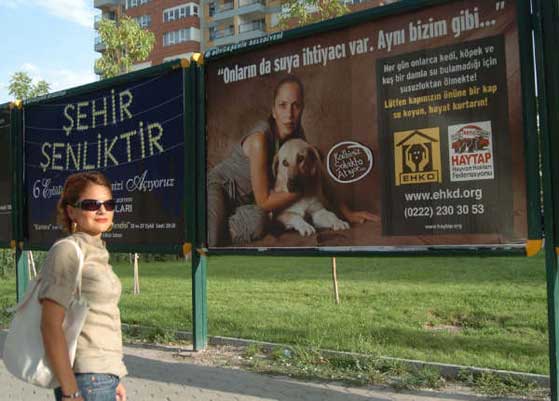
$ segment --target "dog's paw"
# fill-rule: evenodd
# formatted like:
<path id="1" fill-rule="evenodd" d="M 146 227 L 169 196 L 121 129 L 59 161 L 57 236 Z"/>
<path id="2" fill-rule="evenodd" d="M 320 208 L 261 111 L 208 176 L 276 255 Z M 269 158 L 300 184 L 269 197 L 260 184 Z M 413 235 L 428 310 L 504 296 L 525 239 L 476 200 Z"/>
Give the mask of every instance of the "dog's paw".
<path id="1" fill-rule="evenodd" d="M 345 221 L 338 218 L 334 213 L 329 211 L 324 208 L 313 215 L 313 224 L 319 228 L 324 228 L 331 229 L 337 231 L 346 230 L 350 228 L 349 223 Z"/>
<path id="2" fill-rule="evenodd" d="M 332 230 L 337 231 L 346 230 L 350 228 L 350 224 L 347 222 L 340 219 L 338 219 L 331 225 Z"/>
<path id="3" fill-rule="evenodd" d="M 305 236 L 310 236 L 316 233 L 316 231 L 314 227 L 305 221 L 301 219 L 294 227 L 295 230 L 302 236 L 307 237 Z"/>

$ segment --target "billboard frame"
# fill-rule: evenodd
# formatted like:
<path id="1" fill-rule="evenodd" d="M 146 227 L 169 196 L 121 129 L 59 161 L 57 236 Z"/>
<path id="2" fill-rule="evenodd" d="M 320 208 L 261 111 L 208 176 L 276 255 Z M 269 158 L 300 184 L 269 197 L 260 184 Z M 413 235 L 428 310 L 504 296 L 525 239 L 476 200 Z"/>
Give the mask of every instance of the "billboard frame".
<path id="1" fill-rule="evenodd" d="M 14 175 L 14 158 L 17 157 L 14 146 L 14 136 L 15 130 L 14 117 L 17 117 L 17 113 L 13 110 L 18 109 L 15 103 L 9 102 L 0 104 L 0 109 L 9 112 L 10 117 L 9 144 L 9 155 L 10 159 L 9 162 L 11 185 L 11 210 L 10 217 L 11 229 L 9 234 L 10 238 L 5 241 L 0 241 L 0 249 L 13 248 L 16 246 L 14 240 L 16 237 L 15 232 L 16 226 L 15 222 L 16 211 L 14 199 L 16 193 L 14 189 L 16 181 Z"/>
<path id="2" fill-rule="evenodd" d="M 188 205 L 195 205 L 195 186 L 194 181 L 190 176 L 195 170 L 194 166 L 188 161 L 193 159 L 196 151 L 195 146 L 196 129 L 195 112 L 192 108 L 194 93 L 194 88 L 190 87 L 190 76 L 195 73 L 186 59 L 178 59 L 163 64 L 81 86 L 30 99 L 23 102 L 23 112 L 26 106 L 38 104 L 47 104 L 55 100 L 60 100 L 69 97 L 76 96 L 99 90 L 105 90 L 113 86 L 126 84 L 133 81 L 159 75 L 178 68 L 182 69 L 183 88 L 181 89 L 183 97 L 183 122 L 182 131 L 184 142 L 185 175 L 182 183 L 184 190 L 184 203 L 182 213 L 185 220 L 183 236 L 176 244 L 161 245 L 139 244 L 111 244 L 111 240 L 107 241 L 107 247 L 110 252 L 126 252 L 172 254 L 182 254 L 186 244 L 192 243 L 195 227 L 195 222 L 188 218 Z M 18 160 L 19 172 L 21 187 L 18 192 L 21 197 L 20 211 L 22 215 L 19 222 L 20 237 L 19 241 L 23 241 L 22 250 L 38 250 L 45 251 L 49 249 L 52 244 L 29 244 L 25 231 L 28 223 L 27 208 L 27 194 L 23 180 L 23 173 L 25 169 L 25 160 Z M 22 123 L 16 146 L 17 154 L 23 154 L 25 148 L 23 136 L 24 127 Z"/>
<path id="3" fill-rule="evenodd" d="M 537 110 L 535 101 L 534 68 L 530 63 L 522 63 L 520 80 L 522 92 L 523 138 L 525 148 L 524 169 L 526 177 L 527 241 L 523 244 L 455 245 L 412 246 L 346 247 L 303 247 L 299 248 L 283 247 L 249 248 L 238 247 L 204 248 L 211 255 L 305 256 L 404 256 L 437 255 L 445 256 L 460 255 L 523 256 L 535 256 L 542 247 L 541 201 L 540 196 L 539 157 L 537 130 Z M 213 48 L 206 51 L 204 65 L 200 72 L 206 80 L 206 71 L 204 67 L 229 56 L 236 56 L 293 40 L 308 37 L 315 34 L 330 32 L 383 18 L 412 12 L 434 6 L 452 3 L 457 0 L 423 0 L 419 1 L 403 1 L 350 14 L 329 20 L 282 32 L 274 33 L 258 39 L 259 43 L 249 45 L 249 40 L 220 48 Z M 533 51 L 531 36 L 533 24 L 530 0 L 515 0 L 519 53 L 521 59 L 531 59 Z M 200 114 L 200 123 L 198 135 L 202 138 L 199 149 L 206 157 L 201 165 L 200 180 L 204 182 L 197 187 L 204 196 L 198 201 L 198 209 L 205 209 L 207 196 L 207 144 L 205 105 L 206 93 L 202 87 L 199 93 Z M 205 215 L 203 224 L 198 224 L 198 237 L 204 245 L 207 240 L 207 224 Z"/>
<path id="4" fill-rule="evenodd" d="M 557 76 L 557 64 L 559 60 L 559 56 L 556 51 L 556 45 L 559 38 L 559 2 L 555 0 L 534 0 L 534 16 L 535 60 L 537 73 L 538 103 L 540 116 L 542 171 L 543 175 L 544 215 L 544 221 L 546 237 L 545 246 L 545 256 L 549 350 L 551 401 L 558 401 L 559 365 L 559 272 L 558 257 L 559 253 L 558 242 L 559 218 L 557 210 L 559 209 L 559 162 L 555 156 L 554 151 L 559 144 L 557 132 L 559 128 L 559 103 L 557 99 L 559 95 L 559 80 Z"/>

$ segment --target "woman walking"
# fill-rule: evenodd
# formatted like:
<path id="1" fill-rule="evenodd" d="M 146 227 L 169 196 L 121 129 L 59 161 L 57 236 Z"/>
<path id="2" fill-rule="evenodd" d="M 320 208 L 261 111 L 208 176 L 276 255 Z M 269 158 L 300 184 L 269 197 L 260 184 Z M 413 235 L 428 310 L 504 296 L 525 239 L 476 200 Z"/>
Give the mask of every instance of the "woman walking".
<path id="1" fill-rule="evenodd" d="M 96 172 L 84 172 L 71 175 L 66 181 L 57 207 L 58 221 L 70 240 L 75 241 L 82 251 L 84 258 L 81 293 L 88 303 L 89 309 L 82 331 L 78 339 L 75 361 L 71 364 L 62 326 L 66 310 L 74 296 L 79 262 L 75 247 L 66 241 L 52 247 L 41 270 L 42 282 L 39 292 L 42 308 L 41 330 L 47 358 L 60 386 L 54 390 L 56 401 L 72 400 L 83 401 L 126 401 L 125 389 L 120 380 L 127 372 L 123 359 L 120 313 L 118 306 L 122 287 L 109 262 L 109 254 L 100 235 L 112 228 L 115 202 L 112 198 L 111 184 L 103 174 Z"/>

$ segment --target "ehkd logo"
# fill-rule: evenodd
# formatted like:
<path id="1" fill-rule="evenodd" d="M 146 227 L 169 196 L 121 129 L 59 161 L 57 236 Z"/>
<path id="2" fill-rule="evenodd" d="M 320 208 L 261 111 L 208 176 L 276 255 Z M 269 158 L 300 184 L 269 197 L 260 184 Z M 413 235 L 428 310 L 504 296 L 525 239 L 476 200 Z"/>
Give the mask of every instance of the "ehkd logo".
<path id="1" fill-rule="evenodd" d="M 439 128 L 428 128 L 426 129 L 397 132 L 394 133 L 394 147 L 395 175 L 396 185 L 432 183 L 435 182 L 442 182 L 441 165 L 440 140 L 440 135 Z"/>

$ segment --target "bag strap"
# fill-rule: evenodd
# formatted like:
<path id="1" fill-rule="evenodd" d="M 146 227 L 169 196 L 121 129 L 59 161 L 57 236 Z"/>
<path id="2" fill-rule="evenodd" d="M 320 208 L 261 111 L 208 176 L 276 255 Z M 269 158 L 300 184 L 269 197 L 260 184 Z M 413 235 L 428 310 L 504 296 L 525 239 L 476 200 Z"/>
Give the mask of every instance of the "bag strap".
<path id="1" fill-rule="evenodd" d="M 78 267 L 78 273 L 76 279 L 76 286 L 77 298 L 80 299 L 81 295 L 82 276 L 82 272 L 84 264 L 84 256 L 82 251 L 77 242 L 68 238 L 66 238 L 56 242 L 53 247 L 63 242 L 68 242 L 72 244 L 76 250 L 78 257 L 79 266 Z"/>
<path id="2" fill-rule="evenodd" d="M 76 288 L 77 298 L 80 299 L 81 295 L 82 273 L 83 268 L 84 264 L 84 256 L 82 251 L 76 241 L 67 238 L 58 241 L 52 246 L 54 247 L 63 242 L 69 242 L 75 247 L 78 257 L 79 266 L 78 267 L 78 274 L 76 280 Z M 8 310 L 10 312 L 16 312 L 22 309 L 26 306 L 33 296 L 39 286 L 39 282 L 41 279 L 41 273 L 35 278 L 35 282 L 32 283 L 33 287 L 31 291 L 27 292 L 24 299 L 17 305 L 15 307 Z"/>

